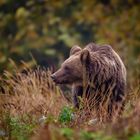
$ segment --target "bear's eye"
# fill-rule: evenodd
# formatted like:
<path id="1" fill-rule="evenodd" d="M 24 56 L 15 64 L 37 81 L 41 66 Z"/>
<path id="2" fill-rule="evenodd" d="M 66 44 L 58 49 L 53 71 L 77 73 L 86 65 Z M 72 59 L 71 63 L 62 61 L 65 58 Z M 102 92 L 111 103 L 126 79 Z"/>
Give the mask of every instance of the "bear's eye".
<path id="1" fill-rule="evenodd" d="M 69 71 L 71 69 L 67 66 L 66 66 L 63 68 L 67 71 Z"/>

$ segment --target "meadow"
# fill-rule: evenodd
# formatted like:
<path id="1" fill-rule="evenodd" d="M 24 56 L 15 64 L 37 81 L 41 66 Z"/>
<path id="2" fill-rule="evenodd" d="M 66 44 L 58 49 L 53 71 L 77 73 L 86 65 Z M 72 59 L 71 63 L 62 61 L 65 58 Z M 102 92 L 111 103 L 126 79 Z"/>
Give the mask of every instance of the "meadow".
<path id="1" fill-rule="evenodd" d="M 56 140 L 60 139 L 65 140 L 72 140 L 76 139 L 81 140 L 129 140 L 139 140 L 140 136 L 140 99 L 139 94 L 140 90 L 139 83 L 135 84 L 135 88 L 128 94 L 125 107 L 121 117 L 112 122 L 106 122 L 102 120 L 98 121 L 99 120 L 94 119 L 94 115 L 98 112 L 90 112 L 90 115 L 86 115 L 89 113 L 86 113 L 88 109 L 85 102 L 82 103 L 84 107 L 82 110 L 74 108 L 71 102 L 66 99 L 65 95 L 58 86 L 53 83 L 50 77 L 50 72 L 49 70 L 38 67 L 34 70 L 25 66 L 24 71 L 19 73 L 17 66 L 15 69 L 15 73 L 12 74 L 6 70 L 1 81 L 3 85 L 0 96 L 0 133 L 0 137 L 2 140 L 6 139 L 11 140 L 29 140 L 27 139 L 36 140 Z M 104 112 L 100 112 L 100 116 L 104 116 Z M 71 93 L 68 97 L 70 98 Z"/>

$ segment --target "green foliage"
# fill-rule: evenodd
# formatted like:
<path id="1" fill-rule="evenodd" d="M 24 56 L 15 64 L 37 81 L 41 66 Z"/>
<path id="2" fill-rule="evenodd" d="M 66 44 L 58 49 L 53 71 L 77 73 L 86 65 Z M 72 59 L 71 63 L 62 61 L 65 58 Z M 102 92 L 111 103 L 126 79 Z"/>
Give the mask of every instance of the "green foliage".
<path id="1" fill-rule="evenodd" d="M 140 140 L 140 134 L 137 134 L 133 135 L 133 136 L 128 139 L 130 140 Z"/>
<path id="2" fill-rule="evenodd" d="M 68 140 L 72 140 L 74 135 L 74 130 L 69 128 L 62 128 L 61 130 L 61 134 L 67 138 Z"/>
<path id="3" fill-rule="evenodd" d="M 55 120 L 55 116 L 51 115 L 47 115 L 47 117 L 45 121 L 46 123 L 50 123 L 55 122 L 56 118 Z"/>
<path id="4" fill-rule="evenodd" d="M 95 138 L 95 134 L 93 133 L 87 132 L 83 131 L 85 132 L 81 132 L 81 140 L 93 140 Z"/>
<path id="5" fill-rule="evenodd" d="M 61 111 L 58 119 L 60 122 L 66 124 L 64 123 L 68 123 L 72 121 L 73 116 L 73 112 L 71 108 L 66 106 L 64 107 L 63 107 Z"/>
<path id="6" fill-rule="evenodd" d="M 16 116 L 18 117 L 12 117 L 8 112 L 6 113 L 0 114 L 1 115 L 0 122 L 0 129 L 1 133 L 0 135 L 0 139 L 3 138 L 1 139 L 6 139 L 23 140 L 28 140 L 32 133 L 34 128 L 35 128 L 36 124 L 35 120 L 32 117 L 32 119 L 26 115 L 21 116 L 23 117 Z"/>
<path id="7" fill-rule="evenodd" d="M 9 126 L 10 124 L 11 134 L 12 138 L 14 138 L 18 140 L 27 140 L 31 134 L 33 130 L 33 129 L 35 126 L 36 125 L 32 122 L 33 123 L 29 122 L 31 123 L 22 122 L 19 118 L 15 117 L 11 117 L 13 118 L 10 118 L 10 122 Z M 24 122 L 26 120 L 24 116 Z"/>
<path id="8" fill-rule="evenodd" d="M 112 136 L 107 136 L 100 132 L 100 131 L 95 133 L 91 132 L 88 132 L 84 131 L 82 132 L 81 133 L 81 138 L 79 139 L 84 140 L 117 140 Z"/>

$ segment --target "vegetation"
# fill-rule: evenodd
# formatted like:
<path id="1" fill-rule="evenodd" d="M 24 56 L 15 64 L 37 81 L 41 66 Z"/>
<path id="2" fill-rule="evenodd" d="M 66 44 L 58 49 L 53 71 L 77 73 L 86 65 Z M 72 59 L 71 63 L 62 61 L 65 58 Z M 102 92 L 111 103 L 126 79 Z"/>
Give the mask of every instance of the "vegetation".
<path id="1" fill-rule="evenodd" d="M 0 139 L 5 140 L 55 140 L 59 139 L 64 140 L 138 140 L 140 139 L 140 55 L 140 4 L 138 0 L 126 0 L 122 1 L 112 0 L 92 0 L 94 1 L 86 0 L 33 0 L 1 0 L 0 3 Z M 105 122 L 94 119 L 94 111 L 90 114 L 88 114 L 86 106 L 83 101 L 81 105 L 86 107 L 82 110 L 78 110 L 74 109 L 70 101 L 71 94 L 69 91 L 64 93 L 51 81 L 49 67 L 52 71 L 57 68 L 66 57 L 68 57 L 70 48 L 74 45 L 77 44 L 83 47 L 89 42 L 93 42 L 101 44 L 110 44 L 116 50 L 123 60 L 127 69 L 127 80 L 128 84 L 127 93 L 127 98 L 124 112 L 120 118 L 113 122 Z M 101 117 L 105 114 L 100 113 Z M 64 98 L 67 94 L 68 98 Z"/>
<path id="2" fill-rule="evenodd" d="M 5 72 L 5 78 L 0 81 L 4 83 L 3 90 L 6 92 L 1 93 L 0 104 L 0 134 L 2 139 L 7 139 L 28 140 L 26 139 L 49 140 L 61 139 L 68 140 L 78 139 L 89 140 L 95 139 L 104 140 L 110 140 L 125 139 L 136 140 L 140 138 L 140 124 L 139 126 L 140 118 L 140 102 L 139 93 L 140 89 L 135 88 L 131 94 L 130 93 L 131 97 L 128 97 L 125 109 L 123 113 L 122 117 L 112 122 L 106 122 L 102 119 L 97 121 L 94 117 L 95 115 L 95 111 L 89 113 L 87 109 L 86 102 L 81 103 L 85 107 L 81 110 L 77 110 L 73 108 L 71 103 L 67 101 L 62 92 L 59 88 L 54 85 L 50 78 L 50 72 L 45 69 L 38 68 L 35 70 L 29 69 L 31 68 L 26 68 L 23 73 L 16 71 L 14 75 L 8 72 Z M 103 118 L 105 113 L 100 111 L 101 118 Z"/>

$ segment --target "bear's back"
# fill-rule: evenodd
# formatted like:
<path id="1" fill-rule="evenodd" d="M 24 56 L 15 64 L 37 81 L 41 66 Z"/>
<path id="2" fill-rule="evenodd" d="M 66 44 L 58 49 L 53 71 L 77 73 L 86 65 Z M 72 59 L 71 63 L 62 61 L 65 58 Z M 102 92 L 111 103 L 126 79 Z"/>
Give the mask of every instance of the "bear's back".
<path id="1" fill-rule="evenodd" d="M 107 55 L 105 56 L 111 55 L 112 51 L 113 50 L 111 46 L 106 44 L 104 45 L 99 45 L 94 43 L 90 43 L 84 48 L 86 49 L 91 53 L 97 52 L 98 53 L 101 55 L 104 54 L 102 55 Z"/>
<path id="2" fill-rule="evenodd" d="M 121 80 L 126 81 L 126 69 L 119 55 L 115 52 L 111 46 L 106 44 L 104 45 L 99 45 L 92 43 L 88 44 L 85 48 L 86 49 L 90 52 L 91 56 L 91 69 L 97 67 L 95 73 L 97 72 L 101 75 L 98 77 L 102 76 L 104 80 L 107 78 L 113 77 L 118 79 Z M 98 62 L 95 65 L 94 61 Z"/>

